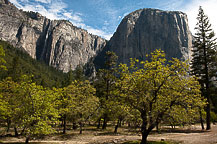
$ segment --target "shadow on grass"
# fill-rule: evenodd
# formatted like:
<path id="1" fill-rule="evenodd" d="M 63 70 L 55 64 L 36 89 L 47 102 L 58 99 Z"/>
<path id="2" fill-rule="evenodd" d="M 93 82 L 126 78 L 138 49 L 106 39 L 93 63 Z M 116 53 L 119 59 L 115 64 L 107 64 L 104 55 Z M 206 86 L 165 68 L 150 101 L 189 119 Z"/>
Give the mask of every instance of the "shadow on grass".
<path id="1" fill-rule="evenodd" d="M 97 133 L 97 136 L 101 136 L 110 135 L 108 136 L 120 135 L 120 133 L 108 132 L 100 132 L 102 133 Z M 121 135 L 123 135 L 122 133 Z"/>
<path id="2" fill-rule="evenodd" d="M 57 143 L 43 142 L 29 142 L 29 144 L 57 144 Z M 6 143 L 0 142 L 2 144 L 25 144 L 25 142 L 18 142 L 10 143 Z"/>
<path id="3" fill-rule="evenodd" d="M 50 136 L 54 136 L 58 138 L 55 138 L 59 140 L 63 140 L 72 139 L 74 137 L 79 136 L 79 134 L 75 133 L 68 133 L 64 134 L 60 133 L 57 133 Z"/>
<path id="4" fill-rule="evenodd" d="M 161 142 L 155 141 L 150 141 L 146 144 L 179 144 L 175 142 L 159 141 Z M 121 144 L 140 144 L 140 141 L 131 141 L 129 142 L 125 142 Z"/>
<path id="5" fill-rule="evenodd" d="M 98 132 L 105 131 L 103 129 L 99 128 L 100 129 L 96 128 L 84 128 L 83 131 L 91 131 Z"/>
<path id="6" fill-rule="evenodd" d="M 203 130 L 199 130 L 189 129 L 185 129 L 173 128 L 175 129 L 167 128 L 163 128 L 165 129 L 162 129 L 161 128 L 160 133 L 203 133 L 208 132 L 210 131 Z M 159 133 L 155 130 L 153 130 L 152 133 Z"/>

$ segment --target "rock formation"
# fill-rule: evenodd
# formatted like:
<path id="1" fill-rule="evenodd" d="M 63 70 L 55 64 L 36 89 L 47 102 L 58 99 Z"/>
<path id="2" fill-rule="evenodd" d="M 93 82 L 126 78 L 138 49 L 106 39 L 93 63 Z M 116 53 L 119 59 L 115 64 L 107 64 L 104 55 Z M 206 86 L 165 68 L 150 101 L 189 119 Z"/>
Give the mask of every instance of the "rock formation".
<path id="1" fill-rule="evenodd" d="M 106 50 L 114 51 L 119 57 L 119 62 L 125 63 L 129 63 L 129 58 L 136 58 L 141 60 L 145 58 L 146 54 L 148 54 L 156 49 L 160 49 L 166 52 L 166 59 L 172 59 L 172 57 L 178 58 L 182 60 L 186 60 L 190 58 L 190 49 L 192 46 L 192 36 L 188 26 L 187 16 L 184 13 L 175 11 L 175 12 L 156 10 L 158 9 L 142 9 L 131 13 L 124 18 L 121 23 L 118 27 L 116 32 L 108 43 Z M 97 57 L 95 61 L 97 61 Z"/>
<path id="2" fill-rule="evenodd" d="M 44 61 L 48 64 L 67 73 L 70 69 L 74 70 L 79 65 L 86 65 L 90 74 L 94 71 L 95 67 L 100 68 L 103 63 L 106 50 L 114 51 L 119 57 L 119 62 L 125 63 L 129 63 L 129 58 L 145 59 L 145 56 L 156 49 L 160 49 L 164 50 L 166 54 L 166 58 L 171 59 L 173 56 L 182 60 L 186 60 L 190 58 L 190 50 L 192 43 L 192 36 L 189 30 L 186 13 L 163 11 L 155 9 L 142 9 L 131 13 L 124 18 L 109 42 L 97 36 L 91 35 L 85 30 L 73 26 L 69 21 L 63 20 L 50 20 L 36 12 L 25 12 L 16 8 L 15 6 L 6 0 L 0 0 L 0 39 L 9 42 L 16 47 L 24 50 L 35 59 Z M 95 66 L 90 62 L 94 61 Z"/>
<path id="3" fill-rule="evenodd" d="M 86 30 L 81 29 L 74 26 L 68 21 L 62 20 L 50 20 L 43 16 L 38 13 L 32 12 L 25 12 L 16 8 L 15 6 L 6 0 L 0 0 L 0 39 L 6 41 L 7 41 L 16 47 L 24 50 L 32 57 L 38 60 L 44 61 L 48 64 L 66 72 L 70 70 L 70 67 L 73 71 L 78 65 L 83 65 L 87 63 L 91 58 L 95 57 L 99 50 L 101 50 L 106 45 L 106 40 L 94 35 L 89 34 Z"/>

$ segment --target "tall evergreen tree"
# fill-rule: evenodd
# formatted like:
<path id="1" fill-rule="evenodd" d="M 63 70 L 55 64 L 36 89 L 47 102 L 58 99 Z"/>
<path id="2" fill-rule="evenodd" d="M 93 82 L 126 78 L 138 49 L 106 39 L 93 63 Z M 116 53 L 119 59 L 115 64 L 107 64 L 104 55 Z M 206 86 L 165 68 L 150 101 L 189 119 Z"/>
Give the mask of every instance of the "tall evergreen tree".
<path id="1" fill-rule="evenodd" d="M 210 120 L 210 115 L 211 107 L 210 109 L 211 99 L 211 84 L 213 80 L 216 76 L 217 67 L 216 56 L 217 56 L 216 49 L 217 46 L 214 32 L 211 28 L 211 25 L 207 16 L 205 15 L 203 10 L 201 6 L 199 8 L 199 13 L 197 18 L 198 22 L 195 28 L 196 30 L 195 37 L 194 35 L 195 40 L 193 44 L 193 48 L 192 53 L 193 51 L 192 68 L 192 74 L 198 77 L 200 82 L 201 86 L 202 95 L 207 99 L 206 114 L 207 112 L 206 118 L 207 130 L 211 129 Z"/>
<path id="2" fill-rule="evenodd" d="M 0 69 L 7 70 L 6 66 L 4 65 L 6 62 L 4 59 L 5 53 L 3 48 L 4 47 L 0 45 Z"/>
<path id="3" fill-rule="evenodd" d="M 81 81 L 83 81 L 88 78 L 85 77 L 84 70 L 84 69 L 82 65 L 78 65 L 74 71 L 73 74 L 74 72 L 74 80 Z"/>
<path id="4" fill-rule="evenodd" d="M 102 129 L 106 129 L 108 120 L 109 120 L 109 116 L 111 111 L 111 104 L 109 103 L 112 96 L 112 91 L 114 91 L 115 87 L 116 76 L 115 75 L 117 70 L 116 65 L 117 67 L 117 60 L 118 58 L 114 52 L 107 51 L 109 52 L 106 52 L 104 69 L 100 69 L 97 73 L 96 82 L 95 80 L 96 94 L 100 100 L 100 106 L 102 110 L 102 116 L 100 116 L 99 121 L 103 118 L 103 122 Z"/>
<path id="5" fill-rule="evenodd" d="M 12 61 L 12 64 L 10 69 L 9 67 L 8 74 L 11 78 L 12 76 L 13 81 L 17 82 L 18 81 L 19 81 L 20 76 L 21 78 L 22 73 L 21 60 L 19 56 L 15 56 Z"/>

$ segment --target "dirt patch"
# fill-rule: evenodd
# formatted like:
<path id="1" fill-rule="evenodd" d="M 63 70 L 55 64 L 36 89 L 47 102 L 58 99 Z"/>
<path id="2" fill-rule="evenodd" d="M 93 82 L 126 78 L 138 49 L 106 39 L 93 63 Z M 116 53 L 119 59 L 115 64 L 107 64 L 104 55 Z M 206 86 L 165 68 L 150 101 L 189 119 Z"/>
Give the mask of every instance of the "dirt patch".
<path id="1" fill-rule="evenodd" d="M 162 139 L 166 140 L 164 141 L 170 140 L 179 142 L 183 144 L 210 144 L 217 143 L 217 126 L 215 125 L 213 125 L 211 130 L 209 131 L 202 131 L 200 127 L 196 126 L 193 126 L 190 128 L 182 130 L 179 129 L 174 131 L 162 133 L 163 134 L 154 134 L 149 136 L 149 140 L 152 140 L 159 141 Z"/>

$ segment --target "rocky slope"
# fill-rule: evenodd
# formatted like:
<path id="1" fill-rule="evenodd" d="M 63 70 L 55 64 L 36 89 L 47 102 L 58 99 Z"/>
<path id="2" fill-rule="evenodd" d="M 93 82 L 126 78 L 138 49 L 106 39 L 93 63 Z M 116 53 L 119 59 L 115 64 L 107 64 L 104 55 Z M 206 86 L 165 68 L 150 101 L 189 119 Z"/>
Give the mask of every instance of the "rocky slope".
<path id="1" fill-rule="evenodd" d="M 107 50 L 114 51 L 119 57 L 119 61 L 123 63 L 129 63 L 129 58 L 133 58 L 144 59 L 146 55 L 155 50 L 156 49 L 162 49 L 166 54 L 166 58 L 171 59 L 173 56 L 182 60 L 186 60 L 190 58 L 190 49 L 192 46 L 192 36 L 188 26 L 188 22 L 186 14 L 179 12 L 175 12 L 163 11 L 155 9 L 142 9 L 131 13 L 124 18 L 111 39 L 108 43 L 105 51 L 96 58 L 95 62 L 97 63 L 102 57 Z"/>
<path id="2" fill-rule="evenodd" d="M 25 50 L 32 57 L 39 60 L 45 61 L 46 63 L 66 72 L 69 71 L 70 68 L 74 70 L 77 65 L 83 65 L 87 63 L 91 58 L 95 57 L 98 52 L 105 46 L 106 40 L 96 36 L 90 34 L 85 30 L 78 28 L 74 26 L 69 22 L 64 20 L 56 20 L 52 21 L 43 16 L 38 13 L 30 12 L 23 12 L 22 10 L 18 10 L 15 6 L 6 0 L 0 0 L 0 39 L 6 41 L 10 43 L 14 46 Z"/>

